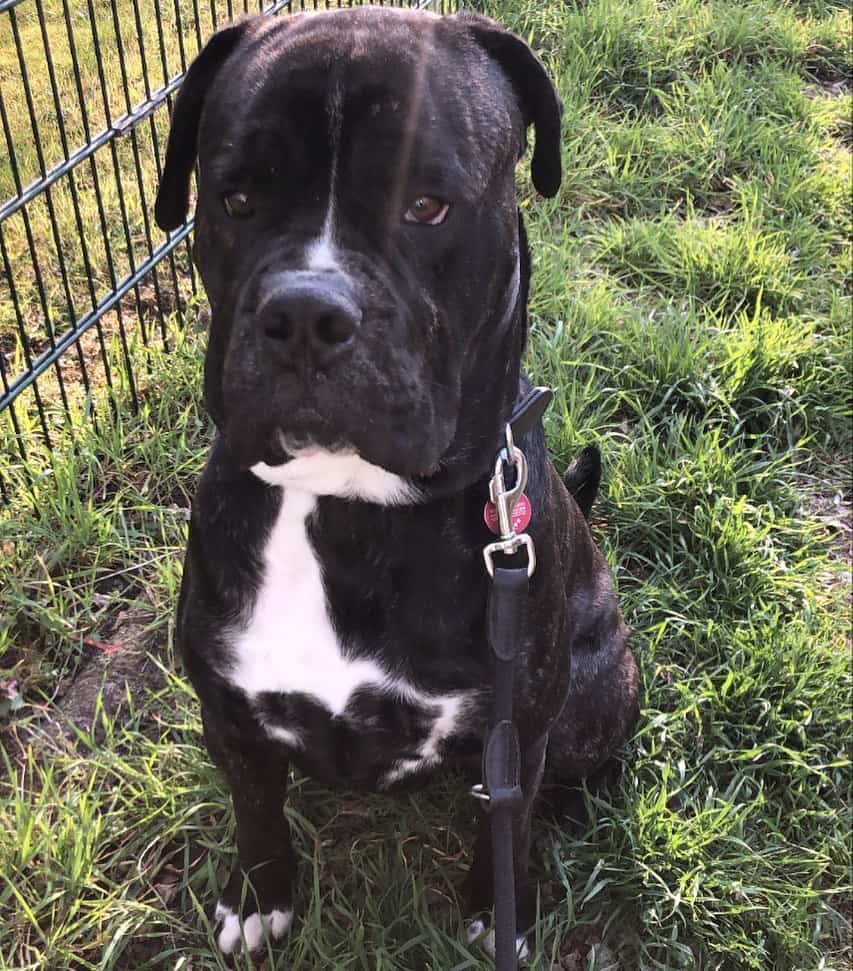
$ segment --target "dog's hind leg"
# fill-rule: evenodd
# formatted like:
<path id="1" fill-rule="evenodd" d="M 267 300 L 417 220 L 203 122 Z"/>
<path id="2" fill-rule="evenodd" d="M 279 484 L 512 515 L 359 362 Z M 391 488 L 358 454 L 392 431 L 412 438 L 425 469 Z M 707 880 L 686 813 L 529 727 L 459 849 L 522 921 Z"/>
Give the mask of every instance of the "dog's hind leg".
<path id="1" fill-rule="evenodd" d="M 585 779 L 592 790 L 605 786 L 618 775 L 618 761 L 612 756 L 630 735 L 639 714 L 639 676 L 636 663 L 628 645 L 628 632 L 621 620 L 605 644 L 596 643 L 594 638 L 577 638 L 573 650 L 570 686 L 566 704 L 550 732 L 544 783 L 546 802 L 577 818 L 576 809 L 583 805 L 576 789 Z"/>

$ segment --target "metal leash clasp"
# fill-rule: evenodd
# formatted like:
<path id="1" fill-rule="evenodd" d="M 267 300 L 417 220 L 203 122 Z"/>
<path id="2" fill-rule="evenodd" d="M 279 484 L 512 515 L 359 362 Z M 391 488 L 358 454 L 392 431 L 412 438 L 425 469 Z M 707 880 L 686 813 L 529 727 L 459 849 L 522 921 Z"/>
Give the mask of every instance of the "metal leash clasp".
<path id="1" fill-rule="evenodd" d="M 506 424 L 506 447 L 501 449 L 496 459 L 494 473 L 489 485 L 490 499 L 496 508 L 501 536 L 500 540 L 487 545 L 483 551 L 486 568 L 490 576 L 494 576 L 493 555 L 498 552 L 510 555 L 518 551 L 522 546 L 526 549 L 528 558 L 527 571 L 528 578 L 533 575 L 536 565 L 535 550 L 532 538 L 526 533 L 516 534 L 512 522 L 512 515 L 517 501 L 523 492 L 528 479 L 528 468 L 526 459 L 522 451 L 514 444 L 511 426 Z M 508 489 L 505 484 L 504 466 L 513 465 L 516 471 L 514 486 Z"/>

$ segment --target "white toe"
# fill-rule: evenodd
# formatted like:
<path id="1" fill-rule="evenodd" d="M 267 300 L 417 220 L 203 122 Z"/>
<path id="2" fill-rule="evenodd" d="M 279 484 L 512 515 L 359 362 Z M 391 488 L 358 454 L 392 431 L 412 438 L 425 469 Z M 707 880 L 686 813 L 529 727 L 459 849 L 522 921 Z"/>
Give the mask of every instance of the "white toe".
<path id="1" fill-rule="evenodd" d="M 490 957 L 495 958 L 495 936 L 493 928 L 487 931 L 484 922 L 480 920 L 474 920 L 467 925 L 466 932 L 467 939 L 469 944 L 479 940 L 482 948 Z M 529 957 L 529 949 L 527 941 L 524 935 L 518 935 L 516 939 L 516 949 L 519 960 L 526 961 Z"/>
<path id="2" fill-rule="evenodd" d="M 262 942 L 264 935 L 264 927 L 261 915 L 256 912 L 247 917 L 243 922 L 242 930 L 247 950 L 251 952 L 256 950 Z"/>
<path id="3" fill-rule="evenodd" d="M 218 948 L 225 954 L 231 954 L 240 940 L 240 922 L 237 914 L 219 901 L 216 906 L 215 915 L 215 920 L 222 923 L 222 928 L 217 938 Z"/>
<path id="4" fill-rule="evenodd" d="M 268 921 L 269 929 L 273 939 L 279 939 L 288 931 L 291 925 L 293 917 L 293 911 L 291 909 L 284 911 L 278 910 L 274 910 L 264 918 Z"/>

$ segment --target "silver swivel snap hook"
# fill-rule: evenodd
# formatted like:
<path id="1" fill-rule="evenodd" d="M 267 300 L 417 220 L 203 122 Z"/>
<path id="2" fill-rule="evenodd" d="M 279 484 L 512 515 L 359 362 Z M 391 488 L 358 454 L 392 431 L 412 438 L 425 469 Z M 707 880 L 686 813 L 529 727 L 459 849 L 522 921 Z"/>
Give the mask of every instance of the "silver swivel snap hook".
<path id="1" fill-rule="evenodd" d="M 494 576 L 493 555 L 498 552 L 510 555 L 518 551 L 522 546 L 526 549 L 528 558 L 527 573 L 528 577 L 532 576 L 536 565 L 535 550 L 532 538 L 526 533 L 516 534 L 512 520 L 514 508 L 526 485 L 528 476 L 528 464 L 523 452 L 514 443 L 511 426 L 507 423 L 505 433 L 506 445 L 500 451 L 496 459 L 494 471 L 489 487 L 490 499 L 496 507 L 501 538 L 485 547 L 483 552 L 486 567 L 490 576 Z M 509 466 L 515 467 L 515 482 L 511 488 L 506 488 L 504 468 Z"/>

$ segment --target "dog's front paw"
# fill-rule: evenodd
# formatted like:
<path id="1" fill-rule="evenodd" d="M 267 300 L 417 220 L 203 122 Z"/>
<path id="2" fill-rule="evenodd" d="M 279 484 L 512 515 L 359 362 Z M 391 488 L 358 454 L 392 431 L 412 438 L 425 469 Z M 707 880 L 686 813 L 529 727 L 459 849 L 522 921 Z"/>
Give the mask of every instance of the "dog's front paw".
<path id="1" fill-rule="evenodd" d="M 239 864 L 234 870 L 220 897 L 214 915 L 217 926 L 217 943 L 221 953 L 230 954 L 241 949 L 241 943 L 249 953 L 256 950 L 268 939 L 279 940 L 289 929 L 293 918 L 290 871 L 286 862 L 275 859 L 250 869 L 248 880 Z"/>
<path id="2" fill-rule="evenodd" d="M 494 929 L 481 919 L 473 919 L 466 925 L 466 937 L 469 944 L 478 942 L 490 957 L 495 958 L 495 936 Z M 530 950 L 525 936 L 520 934 L 516 938 L 516 950 L 519 961 L 526 962 L 530 955 Z"/>
<path id="3" fill-rule="evenodd" d="M 256 912 L 242 917 L 227 904 L 220 900 L 217 904 L 215 912 L 215 921 L 220 927 L 217 937 L 217 945 L 224 955 L 231 954 L 240 947 L 241 941 L 245 944 L 245 948 L 250 952 L 258 949 L 267 936 L 277 941 L 287 932 L 291 925 L 293 914 L 292 909 L 281 910 L 275 909 L 263 914 Z"/>

